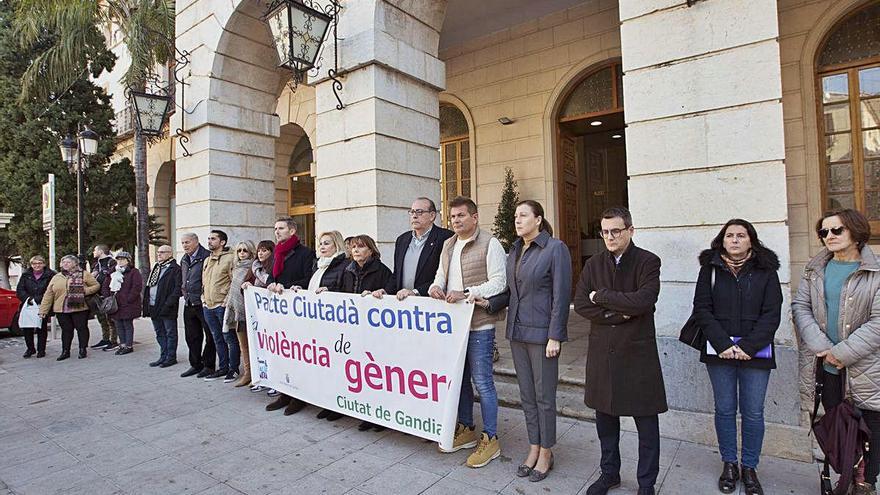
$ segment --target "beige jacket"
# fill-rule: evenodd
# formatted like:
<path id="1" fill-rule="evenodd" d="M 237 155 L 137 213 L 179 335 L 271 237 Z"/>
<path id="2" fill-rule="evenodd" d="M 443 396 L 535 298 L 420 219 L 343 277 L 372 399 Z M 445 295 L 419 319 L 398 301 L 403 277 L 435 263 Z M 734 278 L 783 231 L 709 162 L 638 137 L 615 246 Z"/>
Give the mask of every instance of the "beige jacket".
<path id="1" fill-rule="evenodd" d="M 800 341 L 813 357 L 818 352 L 828 350 L 847 367 L 847 395 L 852 398 L 857 407 L 880 412 L 880 293 L 880 265 L 871 249 L 866 246 L 861 251 L 861 265 L 846 279 L 840 302 L 840 315 L 838 323 L 840 342 L 834 346 L 827 335 L 827 315 L 824 291 L 824 268 L 833 255 L 825 248 L 806 265 L 797 293 L 792 302 L 793 318 Z M 810 370 L 801 374 L 812 381 L 812 364 Z M 804 359 L 803 364 L 811 363 L 811 359 Z"/>
<path id="2" fill-rule="evenodd" d="M 52 312 L 58 314 L 63 313 L 64 304 L 67 294 L 68 277 L 59 271 L 50 281 L 45 294 L 42 300 L 39 311 L 40 315 L 46 315 Z M 95 294 L 100 290 L 100 285 L 90 272 L 83 271 L 83 282 L 85 295 L 88 296 Z M 78 309 L 72 308 L 75 312 L 88 309 L 87 305 L 84 305 Z"/>
<path id="3" fill-rule="evenodd" d="M 204 307 L 211 309 L 225 303 L 227 295 L 230 289 L 232 272 L 234 267 L 235 253 L 230 249 L 227 248 L 219 254 L 212 254 L 204 260 L 202 277 L 203 287 L 202 299 Z"/>

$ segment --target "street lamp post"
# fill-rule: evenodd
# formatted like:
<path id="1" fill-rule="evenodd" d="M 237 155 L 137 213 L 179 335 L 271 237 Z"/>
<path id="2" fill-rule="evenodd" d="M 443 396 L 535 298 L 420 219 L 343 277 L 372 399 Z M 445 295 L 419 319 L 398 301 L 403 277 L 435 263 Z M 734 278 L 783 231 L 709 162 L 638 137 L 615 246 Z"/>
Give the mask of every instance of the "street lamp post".
<path id="1" fill-rule="evenodd" d="M 83 156 L 87 157 L 97 153 L 98 135 L 86 126 L 78 135 L 76 140 L 70 136 L 65 137 L 60 144 L 60 148 L 63 160 L 67 163 L 69 170 L 76 173 L 77 189 L 77 254 L 81 264 L 85 262 L 84 228 L 84 185 Z"/>

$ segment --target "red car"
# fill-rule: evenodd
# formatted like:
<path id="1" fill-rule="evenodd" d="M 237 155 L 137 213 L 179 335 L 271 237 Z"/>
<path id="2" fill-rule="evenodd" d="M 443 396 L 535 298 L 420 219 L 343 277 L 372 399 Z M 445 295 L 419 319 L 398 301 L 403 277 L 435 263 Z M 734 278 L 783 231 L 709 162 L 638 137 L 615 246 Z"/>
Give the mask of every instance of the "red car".
<path id="1" fill-rule="evenodd" d="M 17 326 L 13 325 L 16 314 L 20 304 L 20 302 L 14 291 L 0 288 L 0 329 L 8 329 L 14 333 L 17 333 Z"/>

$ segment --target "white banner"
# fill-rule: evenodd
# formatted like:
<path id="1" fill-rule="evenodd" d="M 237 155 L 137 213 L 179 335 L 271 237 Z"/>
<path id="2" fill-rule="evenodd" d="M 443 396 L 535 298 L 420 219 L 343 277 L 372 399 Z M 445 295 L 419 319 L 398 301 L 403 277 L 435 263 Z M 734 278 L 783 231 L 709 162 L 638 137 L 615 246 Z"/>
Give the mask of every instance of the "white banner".
<path id="1" fill-rule="evenodd" d="M 277 295 L 266 290 L 249 287 L 245 294 L 251 369 L 254 383 L 270 387 L 311 404 L 414 435 L 438 442 L 445 448 L 451 447 L 457 416 L 457 409 L 473 305 L 466 303 L 452 304 L 424 297 L 411 297 L 401 302 L 389 295 L 381 299 L 351 294 L 327 292 L 316 294 L 303 290 Z"/>

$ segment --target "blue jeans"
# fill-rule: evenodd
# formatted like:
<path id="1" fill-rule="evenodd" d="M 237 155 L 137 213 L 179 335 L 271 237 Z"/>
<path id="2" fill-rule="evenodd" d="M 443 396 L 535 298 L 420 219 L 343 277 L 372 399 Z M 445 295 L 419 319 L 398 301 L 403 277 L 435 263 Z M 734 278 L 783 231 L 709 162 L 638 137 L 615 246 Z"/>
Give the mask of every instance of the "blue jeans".
<path id="1" fill-rule="evenodd" d="M 490 438 L 497 435 L 498 400 L 493 378 L 493 348 L 495 337 L 495 329 L 478 331 L 470 331 L 458 410 L 458 421 L 469 427 L 475 427 L 473 415 L 474 394 L 471 383 L 475 386 L 480 396 L 481 413 L 483 422 L 483 430 Z"/>
<path id="2" fill-rule="evenodd" d="M 225 308 L 221 306 L 213 308 L 203 307 L 205 319 L 213 338 L 218 359 L 217 371 L 230 371 L 230 357 L 228 341 L 224 338 L 223 327 L 223 323 Z"/>
<path id="3" fill-rule="evenodd" d="M 151 318 L 156 336 L 157 342 L 160 348 L 160 356 L 159 361 L 162 362 L 172 361 L 176 362 L 178 336 L 176 319 L 169 319 Z"/>
<path id="4" fill-rule="evenodd" d="M 765 428 L 764 421 L 764 404 L 770 373 L 770 369 L 760 369 L 729 365 L 707 364 L 708 373 L 712 384 L 715 404 L 715 425 L 719 448 L 723 462 L 737 463 L 737 402 L 742 419 L 742 465 L 751 468 L 757 468 L 762 447 Z"/>

